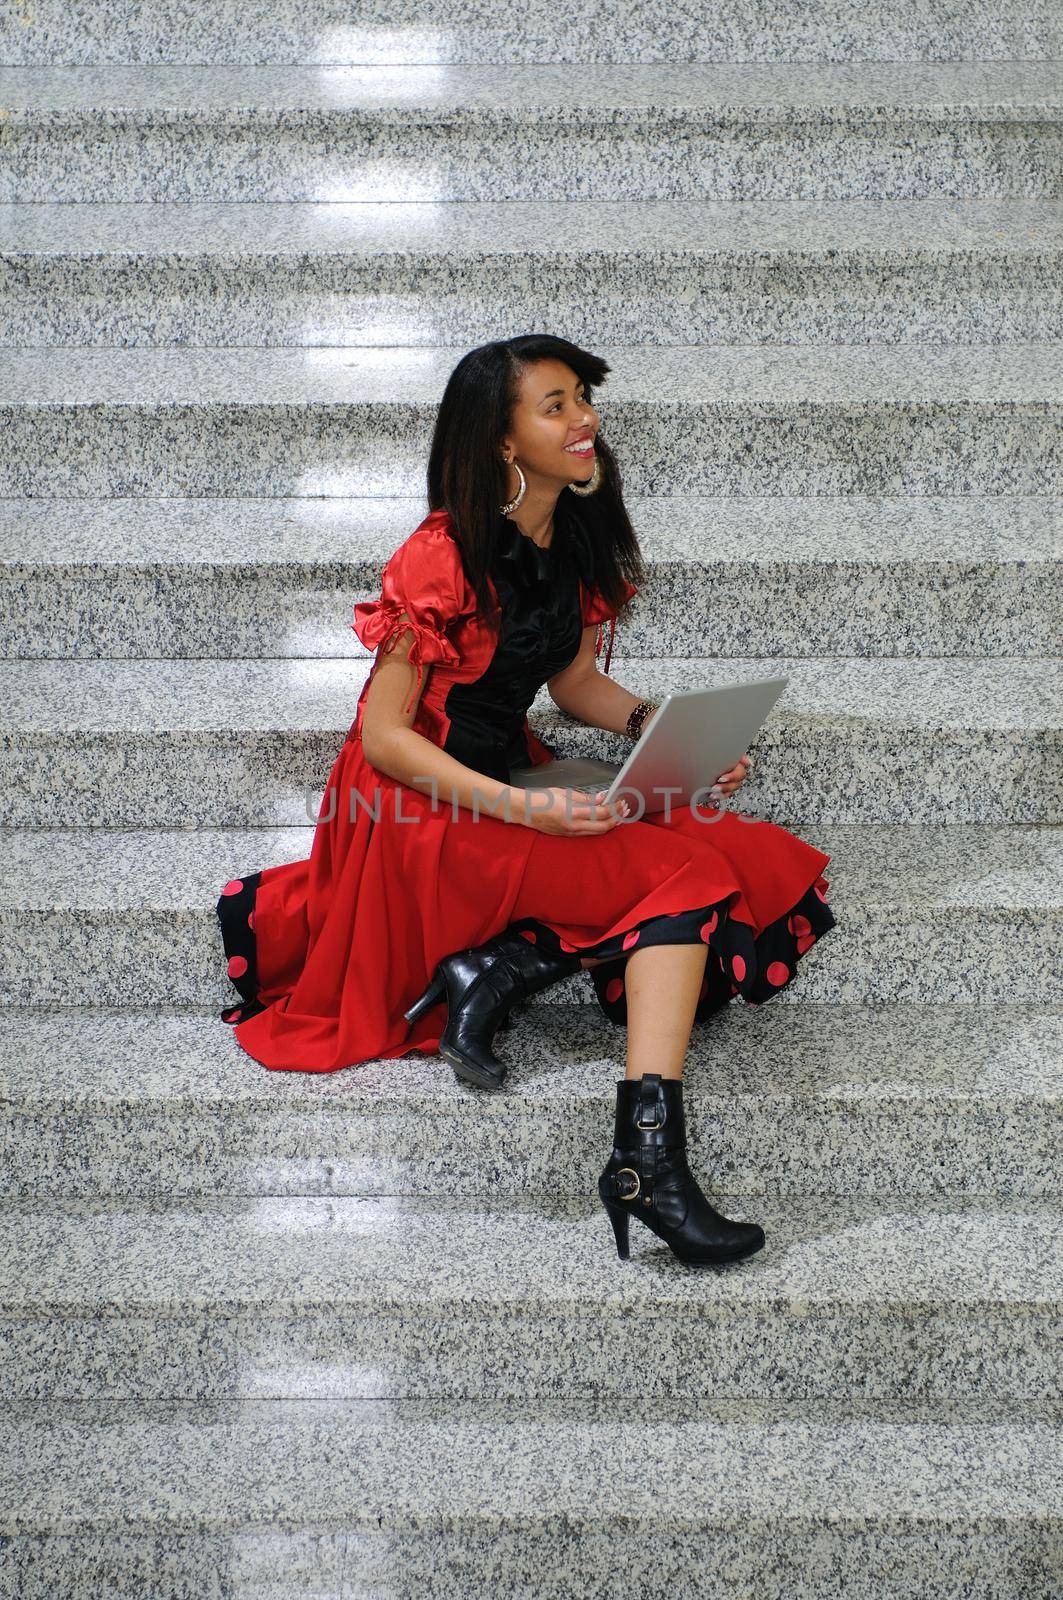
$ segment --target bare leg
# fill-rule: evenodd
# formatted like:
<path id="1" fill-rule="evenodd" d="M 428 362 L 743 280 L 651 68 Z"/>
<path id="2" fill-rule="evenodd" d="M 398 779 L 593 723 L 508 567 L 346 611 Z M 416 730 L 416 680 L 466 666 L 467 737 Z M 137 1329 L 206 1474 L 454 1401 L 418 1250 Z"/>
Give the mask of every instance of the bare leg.
<path id="1" fill-rule="evenodd" d="M 681 1079 L 687 1047 L 695 1015 L 708 952 L 706 943 L 655 946 L 633 951 L 628 958 L 625 975 L 628 1014 L 626 1078 L 638 1078 L 645 1073 L 657 1073 L 663 1078 Z"/>

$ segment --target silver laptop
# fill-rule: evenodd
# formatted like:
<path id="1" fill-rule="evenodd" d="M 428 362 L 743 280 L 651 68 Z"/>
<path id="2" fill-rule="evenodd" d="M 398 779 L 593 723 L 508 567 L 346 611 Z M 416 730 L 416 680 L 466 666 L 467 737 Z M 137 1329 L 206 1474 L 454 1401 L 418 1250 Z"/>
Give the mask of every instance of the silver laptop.
<path id="1" fill-rule="evenodd" d="M 604 788 L 606 803 L 623 793 L 633 800 L 636 815 L 687 805 L 693 796 L 712 804 L 708 790 L 720 774 L 733 768 L 752 740 L 789 680 L 780 677 L 715 688 L 667 693 L 658 709 L 649 715 L 640 734 L 623 763 L 589 758 L 562 758 L 532 766 L 514 766 L 509 769 L 511 783 L 524 788 L 562 787 L 592 794 Z"/>

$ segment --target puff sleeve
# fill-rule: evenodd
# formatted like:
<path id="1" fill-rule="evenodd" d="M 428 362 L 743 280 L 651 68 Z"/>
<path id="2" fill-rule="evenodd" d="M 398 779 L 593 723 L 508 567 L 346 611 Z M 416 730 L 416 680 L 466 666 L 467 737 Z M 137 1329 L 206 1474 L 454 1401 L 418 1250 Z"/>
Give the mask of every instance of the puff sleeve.
<path id="1" fill-rule="evenodd" d="M 457 667 L 461 656 L 446 631 L 474 602 L 455 539 L 441 529 L 417 529 L 389 558 L 382 571 L 380 600 L 356 603 L 352 627 L 359 639 L 370 651 L 410 628 L 415 635 L 407 658 L 417 665 L 417 681 L 406 711 L 416 701 L 423 681 L 424 666 L 439 663 Z"/>
<path id="2" fill-rule="evenodd" d="M 600 655 L 603 643 L 605 623 L 610 623 L 610 637 L 603 670 L 608 673 L 612 653 L 616 619 L 619 609 L 638 593 L 635 585 L 624 579 L 624 594 L 619 606 L 610 606 L 598 590 L 584 586 L 582 605 L 582 621 L 584 626 L 597 625 L 598 629 L 595 650 L 595 658 Z"/>

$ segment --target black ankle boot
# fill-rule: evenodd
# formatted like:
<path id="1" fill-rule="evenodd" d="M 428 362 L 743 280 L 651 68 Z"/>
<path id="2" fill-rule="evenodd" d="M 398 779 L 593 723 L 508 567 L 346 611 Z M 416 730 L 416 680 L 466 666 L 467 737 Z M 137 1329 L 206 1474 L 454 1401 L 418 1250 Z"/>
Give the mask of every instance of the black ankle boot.
<path id="1" fill-rule="evenodd" d="M 726 1263 L 748 1256 L 762 1247 L 766 1238 L 760 1225 L 729 1220 L 711 1206 L 687 1165 L 682 1081 L 645 1073 L 641 1078 L 618 1081 L 613 1153 L 599 1179 L 598 1190 L 612 1225 L 620 1259 L 629 1259 L 629 1219 L 633 1214 L 663 1240 L 680 1260 L 690 1264 Z"/>
<path id="2" fill-rule="evenodd" d="M 432 1005 L 446 999 L 449 1017 L 441 1035 L 439 1049 L 461 1079 L 479 1087 L 499 1088 L 508 1068 L 491 1050 L 494 1034 L 515 1004 L 582 969 L 580 955 L 552 954 L 518 933 L 505 930 L 483 945 L 453 953 L 440 961 L 427 988 L 403 1016 L 410 1025 Z"/>

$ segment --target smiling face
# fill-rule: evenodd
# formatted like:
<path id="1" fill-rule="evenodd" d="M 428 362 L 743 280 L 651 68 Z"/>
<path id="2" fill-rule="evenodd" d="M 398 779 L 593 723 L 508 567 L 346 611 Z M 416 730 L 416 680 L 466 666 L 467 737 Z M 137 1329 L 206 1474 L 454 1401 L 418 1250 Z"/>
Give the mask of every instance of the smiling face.
<path id="1" fill-rule="evenodd" d="M 501 442 L 502 458 L 518 461 L 531 487 L 538 485 L 557 493 L 570 483 L 584 484 L 593 476 L 595 465 L 594 438 L 601 424 L 597 411 L 584 399 L 584 383 L 568 365 L 555 359 L 543 359 L 524 367 L 509 430 Z M 515 471 L 509 469 L 512 482 L 517 483 Z"/>

